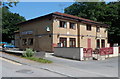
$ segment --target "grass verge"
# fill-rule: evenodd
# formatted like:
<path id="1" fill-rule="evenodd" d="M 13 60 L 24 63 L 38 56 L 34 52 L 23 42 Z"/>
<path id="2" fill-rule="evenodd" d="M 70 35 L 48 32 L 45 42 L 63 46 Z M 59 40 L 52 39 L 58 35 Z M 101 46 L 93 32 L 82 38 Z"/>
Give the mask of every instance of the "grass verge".
<path id="1" fill-rule="evenodd" d="M 42 63 L 52 63 L 52 61 L 46 59 L 33 57 L 22 57 L 24 58 L 35 61 Z"/>

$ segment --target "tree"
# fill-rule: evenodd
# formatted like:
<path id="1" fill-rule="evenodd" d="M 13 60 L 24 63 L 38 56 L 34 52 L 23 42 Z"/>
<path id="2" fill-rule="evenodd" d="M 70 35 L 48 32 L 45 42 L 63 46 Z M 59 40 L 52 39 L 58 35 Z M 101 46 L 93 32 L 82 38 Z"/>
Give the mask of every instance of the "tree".
<path id="1" fill-rule="evenodd" d="M 9 8 L 9 7 L 13 7 L 13 5 L 16 6 L 19 1 L 20 0 L 15 0 L 9 1 L 11 0 L 7 0 L 4 2 L 5 1 L 1 2 L 0 3 L 0 7 L 2 4 L 2 7 Z"/>
<path id="2" fill-rule="evenodd" d="M 25 18 L 16 13 L 12 13 L 8 11 L 4 11 L 2 17 L 2 40 L 7 42 L 11 42 L 11 40 L 14 40 L 14 32 L 18 30 L 18 27 L 15 25 L 18 23 L 25 21 Z"/>
<path id="3" fill-rule="evenodd" d="M 70 6 L 66 8 L 65 7 L 65 11 L 64 9 L 65 13 L 81 17 L 88 19 L 89 19 L 100 22 L 110 25 L 110 28 L 108 29 L 109 37 L 109 42 L 112 43 L 119 43 L 120 45 L 120 40 L 119 42 L 120 36 L 120 29 L 119 25 L 120 25 L 119 19 L 120 15 L 119 17 L 120 14 L 117 12 L 120 12 L 120 2 L 111 2 L 106 4 L 105 2 L 76 2 Z M 117 38 L 115 39 L 112 38 Z"/>
<path id="4" fill-rule="evenodd" d="M 1 11 L 3 12 L 0 12 L 1 14 L 0 15 L 3 15 L 1 16 L 3 17 L 0 16 L 0 19 L 2 19 L 2 41 L 9 42 L 11 42 L 11 40 L 14 40 L 14 32 L 18 30 L 18 27 L 15 25 L 18 23 L 25 21 L 25 18 L 16 13 L 13 13 L 9 11 L 9 8 L 15 6 L 16 6 L 16 5 L 18 2 L 18 0 L 12 0 L 12 2 L 7 1 L 7 2 L 0 3 L 2 6 L 0 9 L 2 9 L 0 11 Z"/>

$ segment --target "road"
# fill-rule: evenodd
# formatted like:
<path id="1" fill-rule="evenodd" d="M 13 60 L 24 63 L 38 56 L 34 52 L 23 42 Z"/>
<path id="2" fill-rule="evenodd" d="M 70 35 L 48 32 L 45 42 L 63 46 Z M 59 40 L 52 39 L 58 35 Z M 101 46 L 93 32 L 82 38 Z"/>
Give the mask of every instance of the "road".
<path id="1" fill-rule="evenodd" d="M 98 61 L 92 61 L 94 60 L 86 61 L 79 61 L 67 59 L 66 59 L 52 56 L 45 58 L 51 60 L 55 63 L 49 64 L 43 64 L 28 60 L 24 59 L 14 56 L 8 54 L 4 54 L 4 52 L 1 56 L 6 58 L 1 58 L 0 56 L 0 60 L 2 60 L 2 77 L 118 77 L 118 60 L 117 56 L 116 58 L 111 58 L 106 60 Z M 13 61 L 14 60 L 20 62 L 18 63 Z M 1 69 L 1 65 L 0 67 Z M 12 59 L 12 62 L 11 60 Z"/>
<path id="2" fill-rule="evenodd" d="M 20 64 L 9 60 L 3 58 L 0 58 L 1 59 L 2 59 L 2 77 L 64 77 L 64 76 L 54 73 L 52 73 L 48 71 L 41 69 L 29 66 Z"/>

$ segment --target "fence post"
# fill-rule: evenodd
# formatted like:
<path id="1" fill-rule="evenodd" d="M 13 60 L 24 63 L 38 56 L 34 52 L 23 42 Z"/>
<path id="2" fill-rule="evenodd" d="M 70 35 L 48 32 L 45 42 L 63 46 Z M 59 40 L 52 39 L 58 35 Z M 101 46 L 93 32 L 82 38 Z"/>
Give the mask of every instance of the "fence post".
<path id="1" fill-rule="evenodd" d="M 79 54 L 80 52 L 80 61 L 84 60 L 83 48 L 81 46 L 80 50 Z"/>
<path id="2" fill-rule="evenodd" d="M 113 56 L 118 56 L 119 52 L 119 47 L 113 47 Z"/>

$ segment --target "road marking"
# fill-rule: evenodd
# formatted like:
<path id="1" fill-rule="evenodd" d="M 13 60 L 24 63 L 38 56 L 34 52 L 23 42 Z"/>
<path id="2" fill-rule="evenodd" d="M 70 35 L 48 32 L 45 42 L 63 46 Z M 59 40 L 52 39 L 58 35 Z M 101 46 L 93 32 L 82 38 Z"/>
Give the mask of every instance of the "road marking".
<path id="1" fill-rule="evenodd" d="M 23 64 L 17 63 L 15 62 L 4 58 L 0 57 L 0 59 L 8 62 L 16 65 L 21 65 Z"/>

